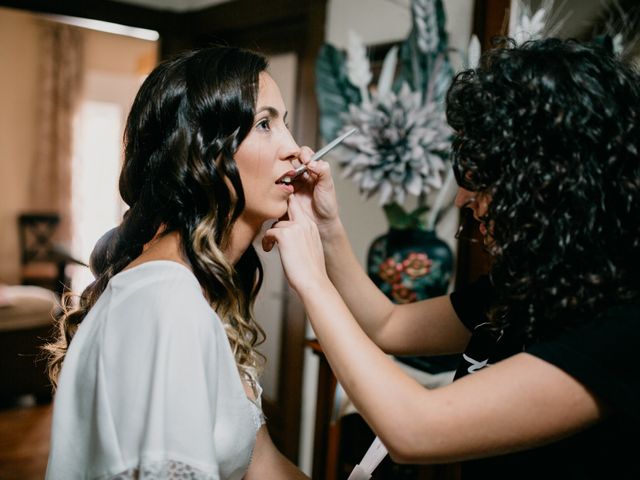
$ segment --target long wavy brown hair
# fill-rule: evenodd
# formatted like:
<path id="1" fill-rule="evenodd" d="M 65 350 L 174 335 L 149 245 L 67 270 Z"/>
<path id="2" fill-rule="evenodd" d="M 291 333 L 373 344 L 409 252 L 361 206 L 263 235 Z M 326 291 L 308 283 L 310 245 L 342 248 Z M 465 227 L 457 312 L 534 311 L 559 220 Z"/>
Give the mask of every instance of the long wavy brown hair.
<path id="1" fill-rule="evenodd" d="M 185 53 L 162 63 L 148 76 L 137 94 L 128 117 L 124 135 L 125 155 L 119 182 L 120 195 L 130 208 L 118 228 L 98 243 L 91 259 L 95 280 L 81 293 L 77 307 L 66 307 L 58 323 L 58 338 L 44 347 L 49 357 L 48 371 L 54 388 L 68 348 L 79 326 L 105 289 L 110 279 L 142 253 L 143 248 L 160 230 L 162 235 L 177 231 L 181 239 L 181 247 L 209 302 L 222 320 L 240 372 L 244 377 L 254 381 L 264 360 L 255 347 L 264 340 L 264 333 L 252 316 L 253 303 L 262 281 L 262 268 L 255 249 L 251 245 L 235 265 L 229 263 L 223 252 L 229 243 L 232 226 L 244 209 L 245 201 L 239 174 L 233 155 L 252 127 L 257 99 L 260 73 L 268 68 L 265 58 L 253 52 L 230 47 L 210 47 Z"/>

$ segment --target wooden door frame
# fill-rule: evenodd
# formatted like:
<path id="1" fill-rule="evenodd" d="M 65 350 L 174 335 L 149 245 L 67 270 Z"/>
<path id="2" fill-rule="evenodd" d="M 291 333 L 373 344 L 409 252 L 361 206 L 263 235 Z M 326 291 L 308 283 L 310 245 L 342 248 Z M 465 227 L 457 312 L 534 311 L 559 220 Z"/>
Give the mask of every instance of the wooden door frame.
<path id="1" fill-rule="evenodd" d="M 315 97 L 315 60 L 319 49 L 324 40 L 326 7 L 327 0 L 272 0 L 268 2 L 256 2 L 252 0 L 236 0 L 200 10 L 180 13 L 169 11 L 162 11 L 106 0 L 55 0 L 0 0 L 0 6 L 40 13 L 72 16 L 105 21 L 158 31 L 160 35 L 160 56 L 163 60 L 180 51 L 212 43 L 221 43 L 253 49 L 266 55 L 293 52 L 297 58 L 294 136 L 300 145 L 316 146 L 318 137 L 318 109 Z M 277 404 L 266 399 L 263 404 L 272 438 L 282 453 L 295 463 L 298 463 L 301 417 L 306 317 L 304 309 L 292 290 L 287 286 L 283 314 Z"/>
<path id="2" fill-rule="evenodd" d="M 455 288 L 459 289 L 471 283 L 483 274 L 487 273 L 490 269 L 491 259 L 484 249 L 481 235 L 478 228 L 479 223 L 464 211 L 460 212 L 460 221 L 463 227 L 462 236 L 458 239 L 455 284 Z M 475 0 L 473 22 L 473 33 L 478 36 L 483 52 L 491 47 L 491 39 L 496 36 L 503 35 L 507 33 L 511 0 Z"/>

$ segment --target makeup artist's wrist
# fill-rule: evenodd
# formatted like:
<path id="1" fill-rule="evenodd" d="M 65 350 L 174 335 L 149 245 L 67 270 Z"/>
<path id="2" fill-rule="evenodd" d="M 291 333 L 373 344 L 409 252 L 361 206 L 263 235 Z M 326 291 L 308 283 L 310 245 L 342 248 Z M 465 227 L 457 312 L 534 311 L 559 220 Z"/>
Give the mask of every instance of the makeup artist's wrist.
<path id="1" fill-rule="evenodd" d="M 316 277 L 313 279 L 308 278 L 306 282 L 293 286 L 293 287 L 303 303 L 307 306 L 307 302 L 313 302 L 317 301 L 330 292 L 335 289 L 328 276 L 324 275 Z"/>
<path id="2" fill-rule="evenodd" d="M 317 223 L 318 231 L 322 240 L 323 244 L 326 242 L 330 242 L 340 238 L 344 235 L 346 235 L 346 232 L 339 216 L 334 219 L 325 221 Z"/>

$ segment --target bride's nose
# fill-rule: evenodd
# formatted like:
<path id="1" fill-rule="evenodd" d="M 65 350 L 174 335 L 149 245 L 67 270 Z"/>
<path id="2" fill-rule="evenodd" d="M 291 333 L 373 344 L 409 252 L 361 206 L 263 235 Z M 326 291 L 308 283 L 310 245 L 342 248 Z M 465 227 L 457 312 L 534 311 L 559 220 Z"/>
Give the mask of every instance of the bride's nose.
<path id="1" fill-rule="evenodd" d="M 298 160 L 300 156 L 301 150 L 299 146 L 293 138 L 290 132 L 286 132 L 286 138 L 280 150 L 280 159 L 287 161 L 291 161 Z"/>

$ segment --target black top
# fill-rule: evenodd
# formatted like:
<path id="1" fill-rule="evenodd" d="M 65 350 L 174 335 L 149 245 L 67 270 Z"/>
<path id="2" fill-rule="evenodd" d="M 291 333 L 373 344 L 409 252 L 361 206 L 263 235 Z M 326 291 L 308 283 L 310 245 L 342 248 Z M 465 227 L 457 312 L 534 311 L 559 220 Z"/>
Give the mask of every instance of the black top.
<path id="1" fill-rule="evenodd" d="M 472 336 L 456 374 L 456 379 L 523 351 L 536 356 L 560 368 L 579 381 L 612 409 L 612 414 L 600 423 L 566 439 L 541 447 L 523 452 L 462 463 L 462 479 L 581 479 L 640 479 L 639 437 L 640 423 L 640 363 L 636 354 L 640 346 L 640 305 L 613 306 L 604 314 L 592 319 L 587 319 L 550 339 L 528 342 L 504 332 L 500 334 L 488 328 L 486 313 L 494 297 L 488 277 L 484 277 L 466 289 L 450 294 L 451 302 L 459 318 L 471 332 Z"/>

